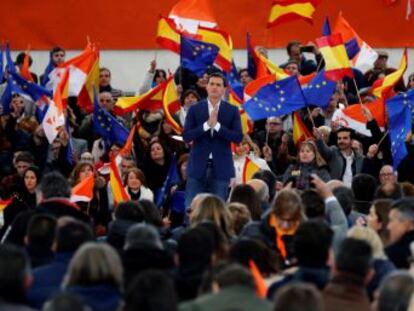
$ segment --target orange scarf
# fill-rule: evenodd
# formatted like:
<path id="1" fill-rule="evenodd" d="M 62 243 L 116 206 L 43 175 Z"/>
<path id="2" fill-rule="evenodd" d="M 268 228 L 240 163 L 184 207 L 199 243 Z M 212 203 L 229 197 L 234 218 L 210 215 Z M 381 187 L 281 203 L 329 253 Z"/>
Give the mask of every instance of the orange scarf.
<path id="1" fill-rule="evenodd" d="M 269 220 L 269 225 L 275 230 L 276 236 L 276 242 L 275 240 L 276 245 L 280 252 L 280 253 L 284 260 L 288 259 L 287 258 L 287 252 L 285 243 L 282 238 L 285 235 L 294 235 L 299 225 L 299 223 L 295 224 L 297 225 L 292 226 L 292 228 L 287 230 L 280 228 L 278 225 L 276 216 L 273 214 L 271 214 Z"/>

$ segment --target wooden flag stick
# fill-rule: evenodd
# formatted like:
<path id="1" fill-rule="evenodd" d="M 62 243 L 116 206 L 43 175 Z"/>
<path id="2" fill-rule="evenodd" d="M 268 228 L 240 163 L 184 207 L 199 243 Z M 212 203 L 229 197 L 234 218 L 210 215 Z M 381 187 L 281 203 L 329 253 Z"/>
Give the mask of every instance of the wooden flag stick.
<path id="1" fill-rule="evenodd" d="M 358 98 L 360 105 L 363 105 L 362 101 L 357 85 L 355 78 L 353 76 L 353 80 L 352 78 L 355 87 Z"/>
<path id="2" fill-rule="evenodd" d="M 315 126 L 316 128 L 314 120 L 309 107 L 307 107 L 307 112 L 308 110 L 309 117 L 311 121 L 313 129 Z"/>
<path id="3" fill-rule="evenodd" d="M 389 133 L 389 130 L 387 130 L 384 134 L 380 140 L 377 145 L 378 147 L 379 149 L 379 147 Z"/>

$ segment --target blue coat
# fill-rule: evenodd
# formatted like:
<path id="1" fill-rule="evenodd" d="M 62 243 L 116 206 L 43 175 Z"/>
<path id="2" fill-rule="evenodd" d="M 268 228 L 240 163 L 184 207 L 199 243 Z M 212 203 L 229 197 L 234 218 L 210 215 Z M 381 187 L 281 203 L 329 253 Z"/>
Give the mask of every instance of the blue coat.
<path id="1" fill-rule="evenodd" d="M 197 179 L 203 179 L 206 175 L 207 166 L 210 154 L 212 154 L 213 160 L 213 173 L 215 178 L 221 180 L 230 180 L 235 174 L 231 148 L 231 142 L 240 143 L 242 139 L 243 135 L 241 126 L 240 115 L 238 108 L 224 101 L 221 101 L 218 114 L 218 121 L 221 125 L 219 131 L 214 131 L 212 136 L 210 131 L 204 131 L 203 125 L 209 118 L 208 105 L 207 100 L 202 100 L 190 108 L 186 118 L 183 136 L 186 143 L 193 142 L 191 150 L 187 169 L 187 173 L 189 177 Z"/>

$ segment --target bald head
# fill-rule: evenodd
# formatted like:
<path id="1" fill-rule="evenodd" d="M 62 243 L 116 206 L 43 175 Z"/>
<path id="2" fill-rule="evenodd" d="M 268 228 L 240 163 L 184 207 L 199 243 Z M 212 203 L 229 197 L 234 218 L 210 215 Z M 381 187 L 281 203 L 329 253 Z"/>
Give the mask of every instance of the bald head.
<path id="1" fill-rule="evenodd" d="M 397 182 L 397 172 L 395 171 L 394 170 L 392 166 L 388 165 L 384 165 L 381 169 L 379 175 L 379 179 L 381 184 L 393 183 Z"/>
<path id="2" fill-rule="evenodd" d="M 337 188 L 343 186 L 345 187 L 345 184 L 343 182 L 339 180 L 334 179 L 327 182 L 327 184 L 328 188 L 332 191 Z"/>
<path id="3" fill-rule="evenodd" d="M 252 179 L 246 183 L 251 186 L 254 189 L 261 201 L 268 202 L 269 198 L 269 189 L 267 184 L 263 181 L 259 179 Z"/>

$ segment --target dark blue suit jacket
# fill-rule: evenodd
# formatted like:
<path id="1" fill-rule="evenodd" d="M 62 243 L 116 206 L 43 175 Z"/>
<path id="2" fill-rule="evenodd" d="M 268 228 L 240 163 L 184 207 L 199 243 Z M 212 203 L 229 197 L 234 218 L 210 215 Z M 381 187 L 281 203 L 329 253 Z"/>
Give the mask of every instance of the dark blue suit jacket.
<path id="1" fill-rule="evenodd" d="M 185 125 L 183 135 L 184 140 L 188 143 L 193 141 L 187 168 L 187 175 L 192 178 L 200 179 L 205 177 L 209 156 L 211 153 L 213 158 L 213 170 L 215 178 L 221 180 L 228 180 L 235 175 L 231 147 L 231 142 L 240 143 L 242 139 L 243 135 L 241 127 L 240 114 L 238 108 L 224 101 L 221 101 L 218 114 L 218 122 L 221 124 L 219 132 L 215 131 L 212 137 L 210 130 L 204 132 L 203 125 L 209 118 L 208 105 L 207 100 L 202 100 L 191 107 L 186 117 Z"/>

